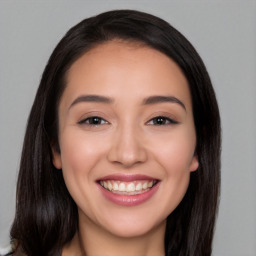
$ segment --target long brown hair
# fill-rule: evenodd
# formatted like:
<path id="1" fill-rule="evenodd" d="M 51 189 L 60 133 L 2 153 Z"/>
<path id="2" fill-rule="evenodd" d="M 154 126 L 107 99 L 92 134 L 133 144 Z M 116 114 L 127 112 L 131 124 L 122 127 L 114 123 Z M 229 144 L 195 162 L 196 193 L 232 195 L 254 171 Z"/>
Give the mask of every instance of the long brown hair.
<path id="1" fill-rule="evenodd" d="M 138 42 L 145 44 L 167 55 L 179 65 L 188 81 L 192 98 L 193 112 L 197 138 L 196 152 L 199 162 L 199 167 L 197 171 L 191 173 L 190 182 L 187 192 L 181 203 L 168 217 L 165 240 L 166 256 L 203 256 L 211 254 L 213 233 L 218 202 L 220 182 L 220 155 L 221 137 L 219 112 L 214 91 L 207 71 L 200 57 L 194 48 L 186 38 L 164 20 L 149 14 L 131 10 L 118 10 L 104 13 L 82 21 L 68 31 L 53 52 L 46 66 L 29 116 L 23 148 L 17 187 L 17 202 L 15 219 L 11 231 L 11 236 L 24 251 L 28 255 L 43 255 L 52 256 L 61 255 L 61 251 L 64 245 L 71 240 L 77 230 L 78 220 L 77 207 L 66 188 L 61 171 L 55 169 L 52 163 L 52 157 L 50 147 L 53 143 L 58 151 L 58 116 L 57 111 L 59 102 L 66 85 L 66 74 L 71 65 L 82 55 L 98 44 L 115 39 Z"/>

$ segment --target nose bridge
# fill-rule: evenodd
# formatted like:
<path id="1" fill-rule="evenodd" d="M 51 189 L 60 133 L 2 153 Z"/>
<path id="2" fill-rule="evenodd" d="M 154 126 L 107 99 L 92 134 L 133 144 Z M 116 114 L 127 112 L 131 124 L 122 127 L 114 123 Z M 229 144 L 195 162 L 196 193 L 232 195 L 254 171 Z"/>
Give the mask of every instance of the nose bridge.
<path id="1" fill-rule="evenodd" d="M 120 163 L 124 166 L 128 167 L 140 162 L 144 162 L 146 159 L 146 151 L 143 142 L 142 134 L 141 134 L 139 126 L 134 124 L 128 121 L 120 125 L 119 125 L 114 135 L 114 137 L 110 152 L 109 153 L 109 160 Z"/>

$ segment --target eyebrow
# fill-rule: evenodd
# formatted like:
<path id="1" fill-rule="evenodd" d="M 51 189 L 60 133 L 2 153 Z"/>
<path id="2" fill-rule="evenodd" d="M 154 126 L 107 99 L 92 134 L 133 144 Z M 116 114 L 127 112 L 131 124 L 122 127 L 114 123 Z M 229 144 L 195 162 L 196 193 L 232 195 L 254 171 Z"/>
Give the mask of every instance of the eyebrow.
<path id="1" fill-rule="evenodd" d="M 185 104 L 177 98 L 173 96 L 152 96 L 147 98 L 143 101 L 144 106 L 145 105 L 148 105 L 162 103 L 168 102 L 172 103 L 176 103 L 180 105 L 185 111 L 186 109 Z"/>
<path id="2" fill-rule="evenodd" d="M 101 103 L 105 103 L 109 104 L 113 102 L 113 99 L 103 96 L 95 95 L 83 95 L 79 97 L 74 100 L 70 106 L 69 109 L 73 106 L 77 104 L 77 103 L 84 102 L 92 102 Z"/>
<path id="3" fill-rule="evenodd" d="M 186 108 L 184 104 L 184 103 L 177 98 L 173 96 L 151 96 L 145 99 L 144 98 L 142 105 L 148 105 L 162 103 L 175 103 L 179 104 L 186 112 Z M 75 105 L 82 102 L 92 102 L 101 103 L 110 104 L 114 102 L 114 99 L 108 97 L 97 95 L 82 95 L 75 99 L 70 106 L 69 109 Z"/>

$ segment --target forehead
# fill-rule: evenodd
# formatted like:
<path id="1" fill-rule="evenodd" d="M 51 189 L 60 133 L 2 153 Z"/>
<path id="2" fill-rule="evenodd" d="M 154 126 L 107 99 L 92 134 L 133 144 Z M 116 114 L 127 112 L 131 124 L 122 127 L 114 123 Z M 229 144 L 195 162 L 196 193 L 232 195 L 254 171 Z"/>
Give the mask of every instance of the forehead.
<path id="1" fill-rule="evenodd" d="M 186 79 L 178 65 L 171 59 L 167 56 L 159 51 L 151 48 L 140 43 L 117 41 L 110 41 L 99 45 L 84 54 L 76 61 L 72 65 L 67 74 L 67 85 L 63 96 L 68 95 L 68 98 L 73 98 L 79 96 L 78 94 L 103 94 L 107 96 L 124 95 L 145 95 L 145 97 L 159 94 L 172 94 L 185 100 L 190 101 L 190 94 L 188 84 Z"/>
<path id="2" fill-rule="evenodd" d="M 139 65 L 140 69 L 141 75 L 143 75 L 143 71 L 149 71 L 151 67 L 151 69 L 155 69 L 155 71 L 160 71 L 160 65 L 163 72 L 167 70 L 168 73 L 172 69 L 176 76 L 185 80 L 186 80 L 181 70 L 177 64 L 170 58 L 166 55 L 159 51 L 139 42 L 129 42 L 117 40 L 113 41 L 109 41 L 98 45 L 87 52 L 83 55 L 76 61 L 72 64 L 67 75 L 68 81 L 73 80 L 82 73 L 86 72 L 88 76 L 91 72 L 90 71 L 95 68 L 98 69 L 98 72 L 103 71 L 111 71 L 111 68 L 114 68 L 116 72 L 117 70 L 121 72 L 121 68 L 125 68 L 127 73 Z M 159 66 L 159 69 L 155 68 Z"/>

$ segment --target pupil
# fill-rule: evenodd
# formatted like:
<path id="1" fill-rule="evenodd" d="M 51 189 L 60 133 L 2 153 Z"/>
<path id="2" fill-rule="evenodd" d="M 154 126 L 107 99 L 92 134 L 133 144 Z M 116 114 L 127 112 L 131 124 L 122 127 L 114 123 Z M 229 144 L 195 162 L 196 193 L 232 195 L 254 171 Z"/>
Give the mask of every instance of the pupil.
<path id="1" fill-rule="evenodd" d="M 91 122 L 93 122 L 91 123 L 96 125 L 100 123 L 100 119 L 97 117 L 93 117 Z"/>
<path id="2" fill-rule="evenodd" d="M 165 123 L 165 122 L 164 118 L 160 117 L 158 117 L 157 119 L 156 117 L 155 124 L 160 125 Z"/>

